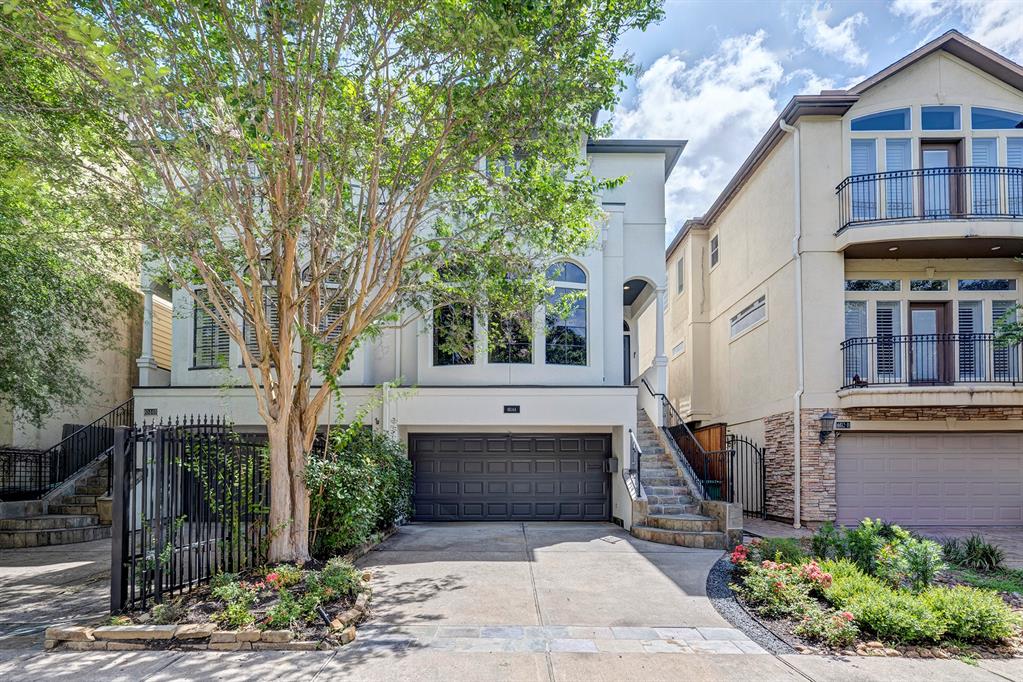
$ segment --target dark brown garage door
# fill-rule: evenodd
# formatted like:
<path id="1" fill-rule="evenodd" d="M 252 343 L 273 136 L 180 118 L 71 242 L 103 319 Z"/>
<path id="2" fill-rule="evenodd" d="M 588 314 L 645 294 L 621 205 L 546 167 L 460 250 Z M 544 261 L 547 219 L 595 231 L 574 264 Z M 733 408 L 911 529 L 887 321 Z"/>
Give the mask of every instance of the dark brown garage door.
<path id="1" fill-rule="evenodd" d="M 576 520 L 605 521 L 610 519 L 610 479 L 605 463 L 611 452 L 609 435 L 410 434 L 409 441 L 415 484 L 414 503 L 416 520 L 433 521 Z"/>

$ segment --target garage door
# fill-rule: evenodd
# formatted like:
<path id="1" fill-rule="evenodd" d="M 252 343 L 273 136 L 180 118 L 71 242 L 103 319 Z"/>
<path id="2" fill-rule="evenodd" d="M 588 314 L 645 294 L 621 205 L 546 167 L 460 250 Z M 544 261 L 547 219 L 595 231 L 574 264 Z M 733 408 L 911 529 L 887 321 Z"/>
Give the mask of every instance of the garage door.
<path id="1" fill-rule="evenodd" d="M 589 435 L 411 434 L 409 438 L 414 475 L 414 512 L 416 520 L 431 521 L 571 520 L 604 521 L 610 519 L 610 477 L 604 465 L 611 452 L 609 435 Z"/>
<path id="2" fill-rule="evenodd" d="M 843 433 L 837 441 L 836 465 L 838 516 L 841 523 L 852 524 L 868 516 L 907 524 L 926 525 L 1019 525 L 1023 520 L 1023 433 Z"/>

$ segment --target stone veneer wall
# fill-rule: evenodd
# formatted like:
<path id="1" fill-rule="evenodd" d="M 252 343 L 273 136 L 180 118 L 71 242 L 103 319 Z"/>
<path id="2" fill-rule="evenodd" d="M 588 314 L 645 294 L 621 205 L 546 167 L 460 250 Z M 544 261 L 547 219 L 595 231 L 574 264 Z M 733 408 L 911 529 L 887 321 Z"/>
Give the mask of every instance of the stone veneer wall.
<path id="1" fill-rule="evenodd" d="M 815 523 L 837 518 L 835 459 L 836 455 L 836 438 L 831 435 L 823 446 L 819 441 L 819 418 L 825 409 L 805 409 L 801 415 L 802 464 L 801 491 L 801 521 Z M 784 412 L 765 417 L 765 462 L 767 485 L 766 513 L 771 517 L 791 521 L 793 516 L 793 431 L 792 412 Z M 998 421 L 1023 418 L 1023 406 L 972 407 L 868 407 L 833 410 L 839 420 L 868 421 L 939 421 L 948 419 Z"/>

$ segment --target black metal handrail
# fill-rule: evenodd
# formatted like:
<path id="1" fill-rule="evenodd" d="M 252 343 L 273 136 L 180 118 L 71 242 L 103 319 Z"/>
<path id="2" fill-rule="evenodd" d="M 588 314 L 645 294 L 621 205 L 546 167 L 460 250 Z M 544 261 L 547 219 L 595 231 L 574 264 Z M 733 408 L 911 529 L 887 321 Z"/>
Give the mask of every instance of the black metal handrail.
<path id="1" fill-rule="evenodd" d="M 114 427 L 132 425 L 134 418 L 134 404 L 132 397 L 97 419 L 76 429 L 51 448 L 43 451 L 0 451 L 0 499 L 9 501 L 41 498 L 91 464 L 113 447 Z M 110 462 L 108 461 L 108 487 Z"/>
<path id="2" fill-rule="evenodd" d="M 664 423 L 658 426 L 668 432 L 671 437 L 670 441 L 678 447 L 680 456 L 676 459 L 685 469 L 695 489 L 693 492 L 701 499 L 708 499 L 703 483 L 705 479 L 701 479 L 693 462 L 707 462 L 707 452 L 696 438 L 667 396 L 662 393 L 654 392 L 644 377 L 640 380 L 651 396 L 660 400 L 664 411 Z"/>
<path id="3" fill-rule="evenodd" d="M 1023 219 L 1023 168 L 984 166 L 959 166 L 955 167 L 916 169 L 855 175 L 845 178 L 836 188 L 840 209 L 839 232 L 850 226 L 877 223 L 953 219 Z"/>
<path id="4" fill-rule="evenodd" d="M 849 338 L 840 345 L 843 356 L 843 388 L 863 388 L 875 385 L 943 385 L 989 383 L 1014 385 L 1023 382 L 1023 348 L 1020 344 L 1004 345 L 991 333 L 971 334 L 938 334 L 890 335 Z"/>
<path id="5" fill-rule="evenodd" d="M 623 480 L 628 484 L 628 475 L 635 474 L 635 486 L 637 498 L 642 497 L 641 470 L 641 462 L 643 454 L 642 449 L 633 431 L 630 427 L 629 431 L 630 439 L 630 465 L 627 469 L 623 465 L 622 470 Z M 633 462 L 635 466 L 632 466 Z"/>

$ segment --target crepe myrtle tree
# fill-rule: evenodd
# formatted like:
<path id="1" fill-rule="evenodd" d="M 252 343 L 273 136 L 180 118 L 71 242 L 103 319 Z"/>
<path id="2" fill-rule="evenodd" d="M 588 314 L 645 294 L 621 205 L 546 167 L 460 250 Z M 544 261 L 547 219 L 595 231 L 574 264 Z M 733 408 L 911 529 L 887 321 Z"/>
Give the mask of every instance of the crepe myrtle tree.
<path id="1" fill-rule="evenodd" d="M 615 37 L 660 18 L 658 0 L 82 0 L 4 0 L 4 10 L 15 17 L 23 44 L 60 60 L 123 128 L 119 170 L 91 169 L 136 212 L 130 228 L 167 275 L 235 342 L 269 437 L 271 560 L 308 559 L 309 500 L 303 470 L 321 414 L 358 345 L 386 324 L 443 305 L 462 304 L 509 316 L 536 309 L 548 292 L 544 269 L 556 255 L 581 252 L 592 244 L 599 215 L 598 192 L 619 181 L 597 181 L 587 169 L 582 141 L 601 132 L 593 113 L 614 105 L 630 61 L 613 53 Z"/>

